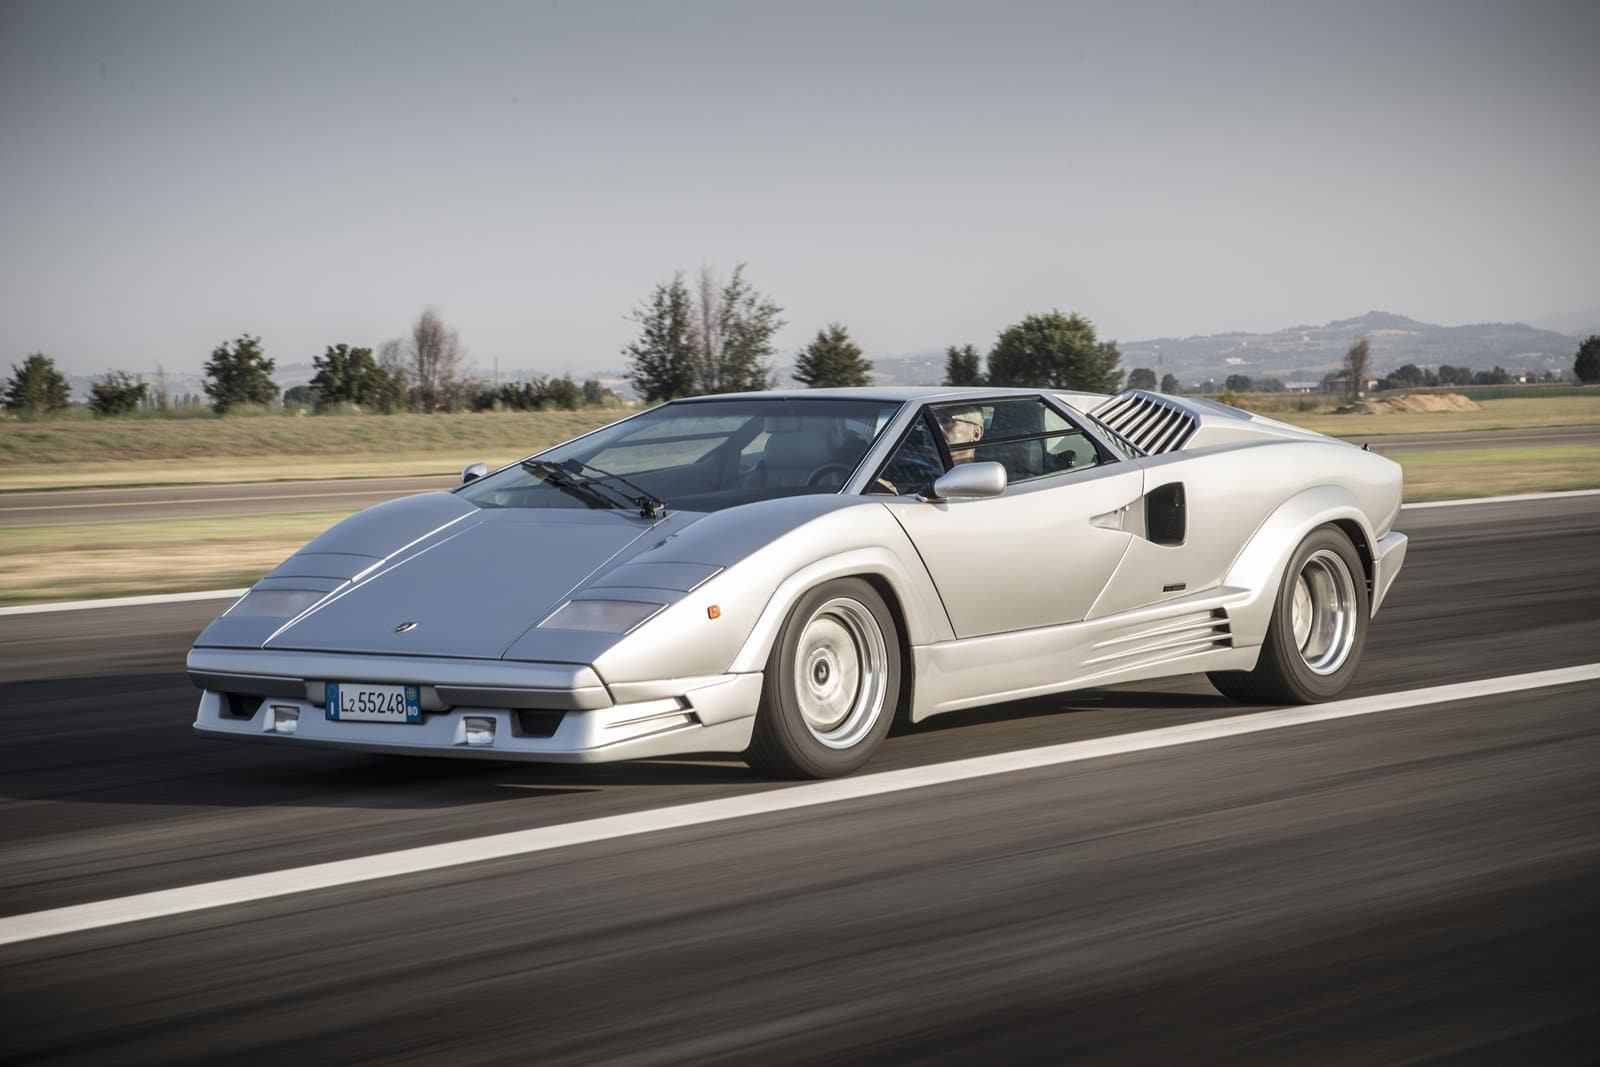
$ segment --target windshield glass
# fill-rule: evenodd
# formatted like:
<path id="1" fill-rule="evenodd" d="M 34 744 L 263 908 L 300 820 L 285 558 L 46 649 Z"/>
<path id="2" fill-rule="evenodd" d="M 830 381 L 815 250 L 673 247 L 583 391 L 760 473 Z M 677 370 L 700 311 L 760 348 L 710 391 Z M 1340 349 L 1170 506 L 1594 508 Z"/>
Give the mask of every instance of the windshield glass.
<path id="1" fill-rule="evenodd" d="M 538 454 L 543 463 L 516 465 L 463 486 L 458 494 L 483 507 L 626 507 L 628 498 L 643 492 L 677 510 L 710 511 L 778 497 L 839 491 L 900 405 L 882 401 L 796 398 L 678 401 Z M 565 464 L 574 477 L 550 476 L 550 464 Z M 572 480 L 626 493 L 587 492 Z"/>

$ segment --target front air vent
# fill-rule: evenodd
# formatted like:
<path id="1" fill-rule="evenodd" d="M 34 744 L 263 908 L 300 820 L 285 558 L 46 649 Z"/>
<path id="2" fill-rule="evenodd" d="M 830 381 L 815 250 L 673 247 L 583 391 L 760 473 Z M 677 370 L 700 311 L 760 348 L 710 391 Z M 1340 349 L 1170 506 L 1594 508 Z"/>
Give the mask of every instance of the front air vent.
<path id="1" fill-rule="evenodd" d="M 1106 401 L 1093 410 L 1092 414 L 1148 454 L 1154 455 L 1178 450 L 1188 441 L 1198 427 L 1198 420 L 1192 413 L 1162 395 L 1139 390 L 1129 390 Z"/>

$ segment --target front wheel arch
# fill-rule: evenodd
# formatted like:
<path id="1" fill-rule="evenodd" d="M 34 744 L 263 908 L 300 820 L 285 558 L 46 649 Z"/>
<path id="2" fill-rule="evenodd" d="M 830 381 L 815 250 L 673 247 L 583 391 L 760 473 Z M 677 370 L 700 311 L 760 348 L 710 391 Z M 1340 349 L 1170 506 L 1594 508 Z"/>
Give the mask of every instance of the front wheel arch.
<path id="1" fill-rule="evenodd" d="M 764 671 L 761 701 L 745 760 L 755 769 L 781 778 L 830 778 L 852 773 L 869 761 L 892 726 L 901 692 L 901 626 L 872 582 L 856 577 L 829 579 L 810 588 L 793 604 L 778 634 Z"/>

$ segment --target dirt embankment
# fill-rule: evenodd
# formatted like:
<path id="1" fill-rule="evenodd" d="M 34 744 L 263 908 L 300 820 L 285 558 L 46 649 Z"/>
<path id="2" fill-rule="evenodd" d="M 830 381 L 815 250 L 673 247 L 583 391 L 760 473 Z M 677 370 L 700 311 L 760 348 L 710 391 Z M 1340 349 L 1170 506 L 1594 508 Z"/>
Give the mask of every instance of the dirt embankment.
<path id="1" fill-rule="evenodd" d="M 1459 394 L 1416 394 L 1382 398 L 1367 398 L 1337 408 L 1334 414 L 1380 414 L 1473 411 L 1481 410 L 1480 405 L 1469 398 Z"/>

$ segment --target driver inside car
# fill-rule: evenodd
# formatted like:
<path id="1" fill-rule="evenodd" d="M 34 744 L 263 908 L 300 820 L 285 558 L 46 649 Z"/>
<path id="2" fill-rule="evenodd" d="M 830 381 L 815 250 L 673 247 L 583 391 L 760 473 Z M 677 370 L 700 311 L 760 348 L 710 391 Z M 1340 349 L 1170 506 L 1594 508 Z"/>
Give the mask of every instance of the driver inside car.
<path id="1" fill-rule="evenodd" d="M 938 445 L 924 422 L 918 422 L 867 492 L 880 494 L 899 495 L 920 493 L 946 471 Z M 939 409 L 934 412 L 935 421 L 954 465 L 968 463 L 974 460 L 974 447 L 984 433 L 984 414 L 979 406 L 968 405 Z"/>

